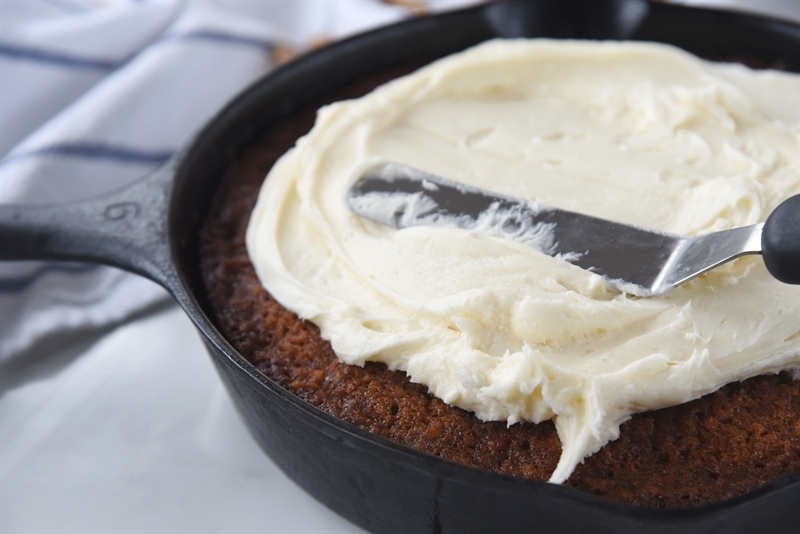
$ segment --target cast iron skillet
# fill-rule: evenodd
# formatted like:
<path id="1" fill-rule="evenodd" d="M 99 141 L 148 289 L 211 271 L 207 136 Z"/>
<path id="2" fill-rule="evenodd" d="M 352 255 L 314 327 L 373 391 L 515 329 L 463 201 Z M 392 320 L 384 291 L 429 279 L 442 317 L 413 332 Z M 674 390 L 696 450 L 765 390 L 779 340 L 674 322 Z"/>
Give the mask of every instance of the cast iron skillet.
<path id="1" fill-rule="evenodd" d="M 216 187 L 229 162 L 271 124 L 354 79 L 421 57 L 442 56 L 493 37 L 532 37 L 630 39 L 669 42 L 701 55 L 750 58 L 800 71 L 800 26 L 770 19 L 633 0 L 510 0 L 457 12 L 416 19 L 347 40 L 307 56 L 265 77 L 227 106 L 175 159 L 128 188 L 98 199 L 57 206 L 7 206 L 0 208 L 0 259 L 35 259 L 88 261 L 112 265 L 146 276 L 166 287 L 198 328 L 224 383 L 255 439 L 272 459 L 307 492 L 354 523 L 373 532 L 621 532 L 625 533 L 750 532 L 766 527 L 771 532 L 790 532 L 800 523 L 800 474 L 785 477 L 734 500 L 687 510 L 644 509 L 614 503 L 561 486 L 510 477 L 456 464 L 417 452 L 372 435 L 308 405 L 257 372 L 220 334 L 210 317 L 199 270 L 198 231 Z"/>

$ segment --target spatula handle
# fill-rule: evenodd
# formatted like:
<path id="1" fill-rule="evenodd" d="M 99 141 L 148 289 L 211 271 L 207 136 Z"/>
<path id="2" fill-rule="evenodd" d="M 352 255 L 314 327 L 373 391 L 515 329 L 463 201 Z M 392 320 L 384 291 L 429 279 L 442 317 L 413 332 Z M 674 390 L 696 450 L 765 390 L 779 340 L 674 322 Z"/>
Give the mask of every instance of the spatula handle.
<path id="1" fill-rule="evenodd" d="M 795 195 L 782 203 L 770 214 L 765 223 L 762 234 L 762 254 L 766 267 L 775 278 L 783 282 L 793 284 L 800 284 L 800 195 Z"/>

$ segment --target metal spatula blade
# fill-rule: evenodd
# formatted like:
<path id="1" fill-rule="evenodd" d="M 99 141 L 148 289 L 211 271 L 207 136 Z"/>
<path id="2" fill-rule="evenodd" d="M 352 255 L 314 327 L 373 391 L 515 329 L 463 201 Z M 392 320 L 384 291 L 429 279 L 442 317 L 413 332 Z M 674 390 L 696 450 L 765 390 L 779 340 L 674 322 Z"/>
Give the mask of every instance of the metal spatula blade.
<path id="1" fill-rule="evenodd" d="M 602 276 L 619 290 L 639 296 L 653 296 L 662 294 L 682 283 L 741 255 L 762 253 L 762 234 L 765 223 L 691 237 L 664 233 L 606 220 L 492 192 L 428 173 L 399 163 L 390 162 L 378 165 L 367 170 L 348 192 L 347 201 L 351 209 L 361 216 L 395 228 L 415 226 L 452 226 L 505 237 L 530 244 L 546 254 L 558 257 Z M 775 262 L 781 277 L 766 263 L 775 277 L 789 283 L 800 283 L 800 195 L 791 198 L 793 205 L 784 210 L 790 218 L 778 225 L 783 233 L 787 224 L 797 229 L 788 228 L 789 236 L 780 235 L 780 257 Z"/>

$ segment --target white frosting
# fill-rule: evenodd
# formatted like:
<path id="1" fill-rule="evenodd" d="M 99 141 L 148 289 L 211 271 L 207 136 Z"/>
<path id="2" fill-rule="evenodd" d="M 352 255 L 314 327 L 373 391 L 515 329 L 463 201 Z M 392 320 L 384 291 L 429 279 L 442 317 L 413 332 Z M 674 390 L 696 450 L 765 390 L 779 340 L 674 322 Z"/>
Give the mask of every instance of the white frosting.
<path id="1" fill-rule="evenodd" d="M 619 435 L 619 425 L 633 413 L 682 403 L 752 375 L 800 369 L 800 288 L 773 281 L 757 255 L 738 259 L 659 298 L 638 298 L 614 291 L 602 278 L 517 242 L 451 227 L 393 229 L 355 216 L 347 207 L 344 194 L 365 166 L 389 159 L 484 188 L 614 220 L 681 234 L 694 234 L 760 222 L 782 200 L 800 191 L 800 77 L 788 73 L 754 72 L 739 66 L 710 64 L 665 45 L 516 40 L 490 42 L 438 62 L 384 86 L 362 98 L 324 107 L 313 130 L 276 164 L 266 180 L 248 229 L 247 246 L 262 283 L 284 306 L 316 324 L 342 361 L 360 366 L 369 359 L 403 371 L 447 403 L 471 410 L 482 420 L 533 421 L 554 420 L 564 451 L 551 480 L 562 483 L 582 460 Z"/>

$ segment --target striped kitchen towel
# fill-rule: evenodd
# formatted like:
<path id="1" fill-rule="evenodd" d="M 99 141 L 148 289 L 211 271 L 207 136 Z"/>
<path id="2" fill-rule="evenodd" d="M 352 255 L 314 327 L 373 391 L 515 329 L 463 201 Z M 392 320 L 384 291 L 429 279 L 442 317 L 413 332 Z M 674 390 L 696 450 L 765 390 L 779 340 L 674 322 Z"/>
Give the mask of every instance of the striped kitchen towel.
<path id="1" fill-rule="evenodd" d="M 427 8 L 448 9 L 471 3 L 467 0 L 393 0 L 247 0 L 30 0 L 3 3 L 0 21 L 0 203 L 60 202 L 89 197 L 113 190 L 140 177 L 169 158 L 228 100 L 275 65 L 318 42 L 335 39 L 411 16 Z M 147 280 L 107 267 L 66 263 L 0 262 L 0 360 L 20 354 L 37 340 L 67 329 L 85 329 L 111 324 L 167 297 L 163 290 Z"/>

